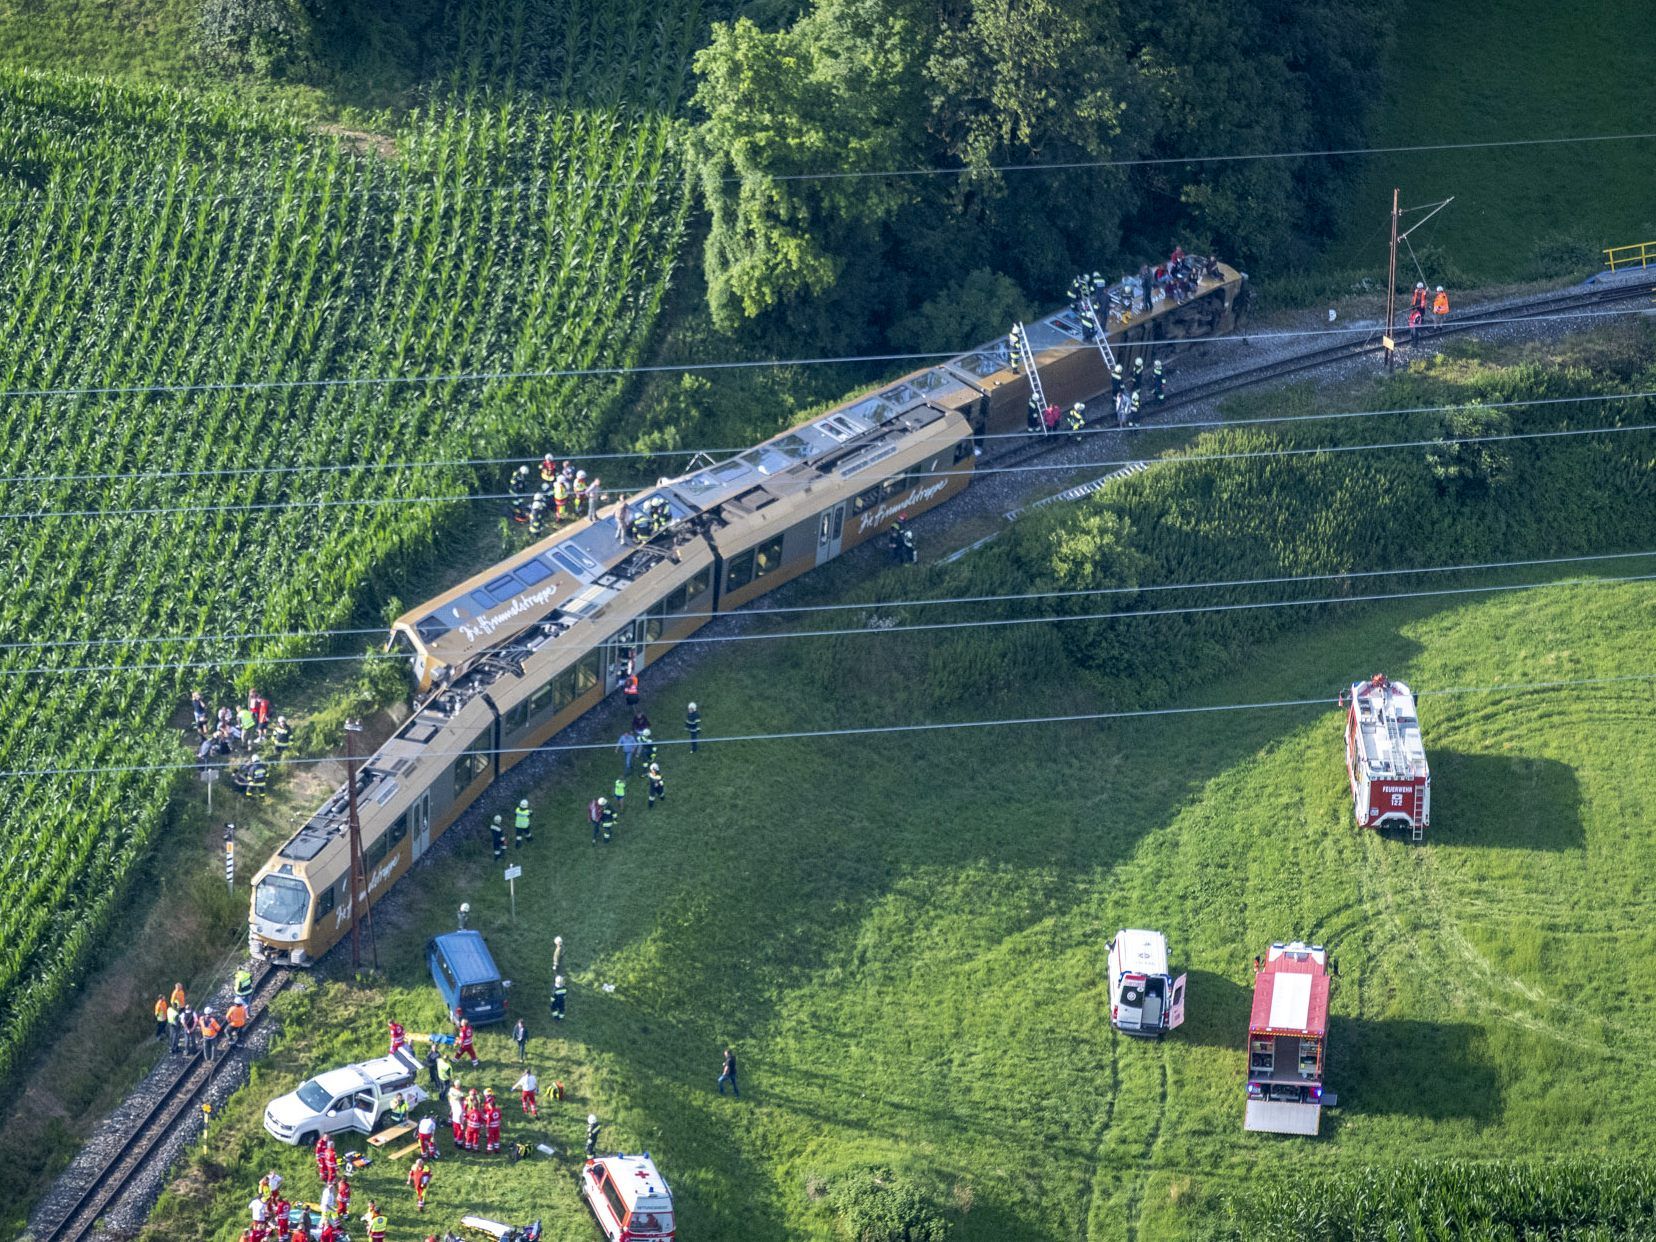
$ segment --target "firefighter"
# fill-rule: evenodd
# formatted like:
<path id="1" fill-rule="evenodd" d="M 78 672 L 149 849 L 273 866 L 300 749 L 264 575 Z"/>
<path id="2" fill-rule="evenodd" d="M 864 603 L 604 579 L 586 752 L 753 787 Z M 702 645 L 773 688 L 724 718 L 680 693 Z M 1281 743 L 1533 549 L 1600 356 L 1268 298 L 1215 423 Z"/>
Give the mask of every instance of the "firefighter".
<path id="1" fill-rule="evenodd" d="M 389 1042 L 388 1055 L 395 1056 L 399 1049 L 410 1046 L 404 1026 L 394 1019 L 389 1019 L 388 1024 L 388 1036 Z"/>
<path id="2" fill-rule="evenodd" d="M 486 1150 L 490 1152 L 498 1152 L 500 1148 L 501 1124 L 502 1116 L 492 1088 L 485 1088 L 483 1108 L 483 1117 L 485 1132 Z"/>
<path id="3" fill-rule="evenodd" d="M 657 763 L 651 763 L 647 769 L 648 781 L 647 810 L 652 809 L 657 801 L 665 801 L 665 782 L 664 775 Z"/>
<path id="4" fill-rule="evenodd" d="M 592 1158 L 596 1156 L 597 1145 L 601 1128 L 598 1119 L 595 1114 L 589 1114 L 587 1120 L 587 1129 L 585 1151 L 588 1158 Z"/>
<path id="5" fill-rule="evenodd" d="M 385 1217 L 378 1208 L 377 1203 L 370 1201 L 368 1209 L 362 1218 L 370 1242 L 385 1242 L 388 1223 Z"/>
<path id="6" fill-rule="evenodd" d="M 1165 399 L 1165 377 L 1162 360 L 1158 359 L 1153 363 L 1152 374 L 1152 390 L 1155 402 L 1160 403 Z"/>
<path id="7" fill-rule="evenodd" d="M 520 848 L 525 844 L 532 842 L 532 830 L 531 823 L 532 815 L 528 799 L 521 799 L 515 812 L 514 829 L 514 848 Z"/>
<path id="8" fill-rule="evenodd" d="M 1111 392 L 1112 400 L 1118 400 L 1123 389 L 1124 385 L 1123 371 L 1121 363 L 1118 359 L 1114 364 L 1111 371 Z"/>
<path id="9" fill-rule="evenodd" d="M 464 1146 L 466 1150 L 475 1152 L 481 1149 L 483 1126 L 483 1115 L 482 1110 L 476 1099 L 472 1098 L 467 1103 L 464 1114 L 465 1122 L 465 1139 Z"/>
<path id="10" fill-rule="evenodd" d="M 670 527 L 672 520 L 671 508 L 666 498 L 662 496 L 657 496 L 652 500 L 653 520 L 652 518 L 653 533 L 658 534 L 664 532 Z"/>
<path id="11" fill-rule="evenodd" d="M 564 976 L 558 974 L 554 980 L 554 984 L 549 1003 L 552 1016 L 555 1020 L 562 1021 L 565 1016 L 567 989 Z"/>
<path id="12" fill-rule="evenodd" d="M 1044 432 L 1044 412 L 1042 403 L 1039 397 L 1032 394 L 1028 401 L 1026 417 L 1029 432 L 1040 434 Z"/>
<path id="13" fill-rule="evenodd" d="M 697 704 L 693 701 L 688 704 L 686 718 L 686 726 L 689 737 L 689 745 L 690 753 L 696 754 L 699 742 L 699 734 L 701 730 L 701 719 Z"/>
<path id="14" fill-rule="evenodd" d="M 624 812 L 624 802 L 627 790 L 627 779 L 624 772 L 615 779 L 612 793 L 613 801 L 617 821 L 621 818 Z"/>
<path id="15" fill-rule="evenodd" d="M 432 1116 L 426 1116 L 419 1121 L 416 1131 L 419 1144 L 419 1152 L 421 1157 L 428 1160 L 434 1160 L 440 1158 L 435 1138 L 436 1130 L 436 1119 Z"/>
<path id="16" fill-rule="evenodd" d="M 1135 387 L 1131 395 L 1130 407 L 1128 420 L 1129 426 L 1137 426 L 1141 411 L 1141 402 L 1140 389 Z"/>
<path id="17" fill-rule="evenodd" d="M 552 485 L 552 495 L 555 521 L 559 523 L 565 521 L 570 494 L 570 485 L 561 473 Z"/>
<path id="18" fill-rule="evenodd" d="M 1135 390 L 1142 385 L 1144 368 L 1144 358 L 1143 354 L 1139 354 L 1134 357 L 1132 379 Z"/>
<path id="19" fill-rule="evenodd" d="M 589 485 L 585 470 L 578 470 L 571 486 L 571 496 L 572 502 L 571 517 L 578 519 L 582 516 L 586 509 L 589 492 Z"/>
<path id="20" fill-rule="evenodd" d="M 637 730 L 636 736 L 638 743 L 638 758 L 645 765 L 655 761 L 657 756 L 657 746 L 650 728 L 646 725 Z"/>
<path id="21" fill-rule="evenodd" d="M 268 766 L 256 752 L 250 758 L 247 768 L 247 796 L 262 800 L 267 796 L 269 771 Z"/>
<path id="22" fill-rule="evenodd" d="M 497 814 L 493 816 L 490 828 L 493 856 L 497 861 L 505 856 L 506 848 L 505 831 L 501 815 Z"/>
<path id="23" fill-rule="evenodd" d="M 550 452 L 544 455 L 539 468 L 539 476 L 543 484 L 549 487 L 559 474 L 558 463 Z"/>
<path id="24" fill-rule="evenodd" d="M 478 1064 L 479 1059 L 474 1046 L 474 1033 L 470 1020 L 462 1017 L 456 1037 L 456 1060 L 461 1056 L 469 1055 L 473 1066 Z"/>
<path id="25" fill-rule="evenodd" d="M 530 505 L 529 514 L 529 534 L 536 535 L 541 533 L 544 527 L 546 508 L 546 500 L 544 494 L 537 494 Z"/>
<path id="26" fill-rule="evenodd" d="M 906 527 L 904 519 L 901 515 L 891 524 L 888 533 L 888 549 L 894 563 L 900 563 L 904 560 L 903 551 L 903 537 Z"/>
<path id="27" fill-rule="evenodd" d="M 532 1070 L 526 1069 L 514 1085 L 514 1089 L 520 1091 L 520 1103 L 524 1114 L 533 1117 L 538 1117 L 538 1079 Z"/>
<path id="28" fill-rule="evenodd" d="M 616 810 L 606 799 L 600 798 L 600 825 L 603 841 L 607 843 L 612 839 L 613 831 L 617 825 Z"/>
<path id="29" fill-rule="evenodd" d="M 1439 285 L 1436 289 L 1432 305 L 1432 312 L 1434 323 L 1434 332 L 1441 331 L 1449 313 L 1449 300 L 1443 286 Z"/>
<path id="30" fill-rule="evenodd" d="M 1080 316 L 1083 299 L 1086 295 L 1087 282 L 1085 275 L 1078 275 L 1071 279 L 1069 287 L 1069 296 L 1072 313 Z"/>
<path id="31" fill-rule="evenodd" d="M 427 1166 L 422 1156 L 415 1159 L 407 1175 L 407 1179 L 415 1193 L 418 1212 L 424 1212 L 427 1189 L 434 1175 Z"/>
<path id="32" fill-rule="evenodd" d="M 510 519 L 515 523 L 521 524 L 526 520 L 525 509 L 530 480 L 526 466 L 520 466 L 509 478 L 508 487 Z"/>
<path id="33" fill-rule="evenodd" d="M 203 1042 L 204 1056 L 209 1065 L 214 1064 L 218 1049 L 218 1042 L 223 1030 L 222 1022 L 213 1014 L 211 1007 L 205 1007 L 203 1011 L 200 1026 Z"/>
<path id="34" fill-rule="evenodd" d="M 1067 416 L 1067 426 L 1072 442 L 1080 442 L 1085 423 L 1084 411 L 1085 407 L 1083 403 L 1075 403 L 1069 410 Z"/>

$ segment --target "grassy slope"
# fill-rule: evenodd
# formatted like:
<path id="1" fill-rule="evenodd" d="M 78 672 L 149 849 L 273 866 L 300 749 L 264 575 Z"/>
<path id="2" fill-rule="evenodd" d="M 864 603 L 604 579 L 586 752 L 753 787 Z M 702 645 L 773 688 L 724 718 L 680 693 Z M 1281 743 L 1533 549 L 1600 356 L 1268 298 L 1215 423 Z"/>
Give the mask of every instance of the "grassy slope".
<path id="1" fill-rule="evenodd" d="M 586 753 L 535 799 L 542 823 L 512 926 L 486 849 L 468 840 L 454 862 L 418 874 L 381 930 L 386 983 L 299 1002 L 290 1037 L 214 1133 L 214 1166 L 188 1175 L 153 1227 L 223 1237 L 256 1169 L 280 1163 L 311 1177 L 256 1130 L 263 1100 L 321 1062 L 370 1051 L 388 1011 L 421 1028 L 439 1017 L 418 961 L 419 943 L 460 899 L 469 900 L 518 986 L 514 998 L 536 1030 L 536 1064 L 571 1084 L 572 1100 L 527 1132 L 568 1150 L 589 1107 L 609 1122 L 607 1142 L 654 1149 L 676 1186 L 687 1232 L 721 1238 L 829 1236 L 828 1217 L 806 1194 L 808 1180 L 873 1160 L 911 1169 L 946 1202 L 969 1202 L 959 1237 L 1178 1237 L 1280 1143 L 1240 1133 L 1238 1096 L 1249 955 L 1276 937 L 1317 936 L 1339 950 L 1332 1082 L 1345 1101 L 1323 1142 L 1292 1144 L 1295 1161 L 1361 1163 L 1450 1148 L 1476 1156 L 1623 1148 L 1649 1092 L 1652 957 L 1642 895 L 1652 879 L 1645 825 L 1656 798 L 1656 728 L 1645 685 L 1428 699 L 1423 716 L 1438 779 L 1437 838 L 1424 850 L 1357 834 L 1348 823 L 1336 712 L 1299 710 L 1172 718 L 1066 730 L 1045 728 L 743 746 L 667 755 L 672 809 L 630 809 L 619 842 L 600 852 L 583 841 L 581 803 L 610 775 L 610 756 Z M 1220 703 L 1329 694 L 1343 679 L 1383 667 L 1425 688 L 1615 674 L 1647 664 L 1650 587 L 1568 587 L 1457 605 L 1387 606 L 1274 646 L 1186 701 Z M 809 655 L 795 645 L 723 653 L 662 696 L 659 719 L 698 697 L 713 733 L 840 720 L 813 697 Z M 1101 1022 L 1100 945 L 1123 923 L 1163 927 L 1192 977 L 1189 1028 L 1160 1047 L 1115 1039 Z M 443 1163 L 433 1224 L 473 1208 L 547 1216 L 556 1238 L 587 1238 L 562 1161 L 500 1171 L 471 1160 Z M 572 1020 L 552 1041 L 542 1007 L 551 932 L 564 933 L 575 961 Z M 740 1105 L 711 1094 L 719 1046 L 731 1039 L 743 1051 L 748 1095 Z M 1086 707 L 1055 665 L 1051 683 L 1020 688 L 1040 708 Z M 509 1084 L 504 1034 L 489 1033 L 480 1083 Z M 377 1168 L 363 1183 L 409 1215 L 395 1184 Z M 898 699 L 891 720 L 924 716 L 923 705 Z M 1572 1000 L 1591 987 L 1596 999 L 1586 1019 Z"/>
<path id="2" fill-rule="evenodd" d="M 1415 6 L 1399 24 L 1388 89 L 1370 135 L 1374 146 L 1650 132 L 1649 75 L 1656 44 L 1647 6 L 1636 0 L 1607 0 L 1590 11 L 1540 0 L 1480 0 L 1475 4 Z M 1385 222 L 1393 186 L 1400 186 L 1405 207 L 1456 196 L 1456 202 L 1412 239 L 1417 251 L 1428 246 L 1464 281 L 1480 283 L 1560 274 L 1565 252 L 1597 263 L 1601 247 L 1656 239 L 1656 141 L 1644 141 L 1394 155 L 1376 158 L 1354 185 L 1347 222 L 1324 262 L 1327 269 L 1361 269 L 1383 282 L 1386 256 Z M 1537 244 L 1565 240 L 1575 243 L 1537 256 Z M 1400 261 L 1411 276 L 1414 270 L 1406 252 Z"/>

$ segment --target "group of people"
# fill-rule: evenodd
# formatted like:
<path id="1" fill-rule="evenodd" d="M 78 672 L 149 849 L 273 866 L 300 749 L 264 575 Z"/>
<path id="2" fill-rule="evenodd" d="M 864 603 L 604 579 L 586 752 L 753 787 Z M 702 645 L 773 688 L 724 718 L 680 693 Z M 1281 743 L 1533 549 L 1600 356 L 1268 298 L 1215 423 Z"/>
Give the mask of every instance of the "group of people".
<path id="1" fill-rule="evenodd" d="M 322 1140 L 318 1142 L 318 1169 L 324 1180 L 316 1216 L 307 1204 L 291 1202 L 284 1194 L 282 1174 L 273 1171 L 261 1178 L 256 1195 L 248 1204 L 250 1223 L 240 1236 L 240 1242 L 342 1242 L 352 1192 L 349 1181 L 335 1159 L 324 1159 Z M 370 1242 L 384 1242 L 388 1225 L 376 1202 L 371 1201 L 361 1218 Z M 333 1154 L 332 1140 L 326 1140 L 328 1156 Z"/>
<path id="2" fill-rule="evenodd" d="M 167 1038 L 170 1055 L 194 1056 L 198 1048 L 210 1066 L 226 1051 L 239 1045 L 249 1020 L 248 1002 L 252 989 L 251 975 L 244 969 L 238 971 L 235 993 L 223 1016 L 219 1015 L 211 1005 L 205 1005 L 198 1011 L 190 1005 L 182 982 L 177 982 L 170 995 L 157 996 L 154 1007 L 157 1040 Z"/>
<path id="3" fill-rule="evenodd" d="M 1424 281 L 1415 283 L 1408 320 L 1410 345 L 1416 344 L 1420 333 L 1425 326 L 1429 303 L 1433 332 L 1440 331 L 1449 314 L 1449 298 L 1442 284 L 1437 286 L 1434 294 L 1429 295 Z"/>
<path id="4" fill-rule="evenodd" d="M 629 702 L 636 707 L 630 724 L 619 737 L 615 748 L 622 756 L 622 769 L 615 779 L 609 792 L 600 794 L 589 802 L 588 812 L 593 844 L 610 841 L 622 816 L 635 764 L 639 765 L 646 788 L 646 809 L 653 810 L 654 804 L 665 801 L 665 775 L 658 757 L 658 745 L 653 735 L 648 715 L 637 704 L 637 676 L 628 674 Z M 698 706 L 693 701 L 687 707 L 686 722 L 692 754 L 697 750 L 701 721 Z"/>
<path id="5" fill-rule="evenodd" d="M 1098 271 L 1078 274 L 1069 285 L 1070 308 L 1081 324 L 1083 338 L 1090 343 L 1104 330 L 1111 306 L 1116 305 L 1122 323 L 1129 322 L 1133 314 L 1151 311 L 1158 293 L 1180 305 L 1195 294 L 1203 280 L 1217 278 L 1219 265 L 1216 257 L 1189 255 L 1177 244 L 1163 264 L 1142 264 L 1136 277 L 1123 278 L 1117 292 L 1112 292 L 1111 284 Z"/>
<path id="6" fill-rule="evenodd" d="M 595 476 L 589 479 L 586 470 L 576 468 L 573 459 L 560 463 L 548 452 L 539 465 L 539 484 L 537 488 L 528 465 L 520 465 L 510 477 L 508 486 L 510 520 L 516 525 L 527 525 L 530 534 L 535 535 L 543 532 L 548 521 L 556 523 L 592 515 L 602 494 L 599 479 Z"/>
<path id="7" fill-rule="evenodd" d="M 191 691 L 190 706 L 197 761 L 202 767 L 227 766 L 232 784 L 248 797 L 259 798 L 266 796 L 271 766 L 263 756 L 272 753 L 279 760 L 293 745 L 293 731 L 285 716 L 272 716 L 270 701 L 256 688 L 250 690 L 245 705 L 234 708 L 222 705 L 215 713 L 208 705 L 200 690 Z"/>
<path id="8" fill-rule="evenodd" d="M 1119 360 L 1114 363 L 1111 373 L 1111 398 L 1118 428 L 1136 426 L 1145 407 L 1165 401 L 1167 373 L 1161 360 L 1156 358 L 1147 372 L 1144 354 L 1135 355 L 1130 379 Z M 1031 432 L 1039 434 L 1056 433 L 1062 424 L 1072 440 L 1079 441 L 1085 428 L 1086 408 L 1084 403 L 1075 402 L 1065 414 L 1056 403 L 1043 406 L 1038 397 L 1032 395 L 1029 402 L 1028 421 Z M 892 543 L 893 559 L 900 561 L 904 559 L 898 552 L 895 534 Z"/>

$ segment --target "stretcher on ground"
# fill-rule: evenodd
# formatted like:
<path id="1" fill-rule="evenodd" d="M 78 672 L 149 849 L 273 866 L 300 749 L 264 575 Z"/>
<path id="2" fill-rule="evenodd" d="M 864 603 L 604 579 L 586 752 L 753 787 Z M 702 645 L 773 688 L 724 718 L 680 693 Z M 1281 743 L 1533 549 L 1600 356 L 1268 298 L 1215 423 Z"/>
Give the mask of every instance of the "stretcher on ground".
<path id="1" fill-rule="evenodd" d="M 415 1131 L 415 1122 L 404 1122 L 381 1131 L 368 1137 L 367 1142 L 373 1147 L 383 1147 L 395 1140 Z"/>

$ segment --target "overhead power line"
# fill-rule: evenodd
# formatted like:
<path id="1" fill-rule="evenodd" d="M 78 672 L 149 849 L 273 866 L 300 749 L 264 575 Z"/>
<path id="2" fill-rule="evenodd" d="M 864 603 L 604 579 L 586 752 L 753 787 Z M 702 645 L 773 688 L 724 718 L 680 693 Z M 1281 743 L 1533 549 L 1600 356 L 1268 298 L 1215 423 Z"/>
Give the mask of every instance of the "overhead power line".
<path id="1" fill-rule="evenodd" d="M 932 597 L 826 604 L 744 607 L 737 610 L 674 613 L 675 620 L 740 616 L 745 617 L 855 611 L 874 611 L 949 605 L 967 605 L 1179 591 L 1206 590 L 1367 578 L 1530 568 L 1654 557 L 1656 550 L 1649 550 L 1445 565 L 1405 567 L 1178 583 L 1164 583 L 970 596 Z M 331 638 L 386 634 L 389 626 L 359 628 L 71 639 L 49 639 L 0 642 L 0 650 L 32 650 L 80 647 L 154 645 L 182 643 Z"/>
<path id="2" fill-rule="evenodd" d="M 800 740 L 1066 724 L 1101 723 L 1120 720 L 1316 707 L 1326 709 L 1336 703 L 1327 696 L 1254 702 L 955 721 L 930 721 L 902 724 L 740 734 L 700 738 L 700 745 Z M 1528 693 L 1578 687 L 1656 682 L 1656 671 L 1611 676 L 1440 688 L 1415 692 L 1417 699 L 1496 693 Z M 191 761 L 152 764 L 52 766 L 0 770 L 0 778 L 89 775 L 193 770 L 201 766 Z M 499 749 L 498 754 L 557 753 L 615 749 L 611 741 Z M 342 755 L 311 757 L 285 757 L 268 761 L 274 766 L 304 766 L 344 762 Z M 424 758 L 453 758 L 469 751 L 427 751 Z M 687 745 L 689 738 L 655 739 L 658 746 Z"/>
<path id="3" fill-rule="evenodd" d="M 0 520 L 28 521 L 52 518 L 99 518 L 196 515 L 235 512 L 266 512 L 300 509 L 360 508 L 387 505 L 506 501 L 513 498 L 508 492 L 429 495 L 321 498 L 294 500 L 102 509 L 55 510 L 49 509 L 0 513 Z M 1171 464 L 1315 455 L 1324 453 L 1373 452 L 1444 445 L 1487 443 L 1566 438 L 1656 430 L 1656 423 L 1468 436 L 1438 437 L 1417 440 L 1210 453 L 1185 453 L 1158 459 Z M 978 467 L 969 472 L 974 476 L 1080 470 L 1129 464 L 1142 459 L 1127 457 L 1094 461 Z M 600 489 L 599 496 L 622 496 L 648 490 L 648 486 Z M 913 479 L 942 477 L 961 472 L 942 469 L 912 473 Z"/>
<path id="4" fill-rule="evenodd" d="M 128 385 L 43 387 L 0 389 L 0 400 L 84 397 L 155 396 L 224 392 L 333 389 L 370 386 L 403 386 L 604 377 L 665 373 L 671 374 L 796 367 L 944 360 L 960 356 L 960 350 L 817 357 L 623 365 L 523 370 L 484 370 L 403 376 L 378 376 L 269 380 L 230 380 L 177 384 L 160 383 Z M 1335 327 L 1240 335 L 1196 337 L 1155 343 L 1160 348 L 1237 343 L 1331 336 L 1376 336 L 1377 327 Z M 1593 319 L 1618 316 L 1656 314 L 1656 308 L 1636 307 L 1562 312 L 1552 315 L 1519 315 L 1503 318 L 1477 316 L 1477 326 Z M 1057 347 L 1069 352 L 1097 349 L 1089 342 Z"/>
<path id="5" fill-rule="evenodd" d="M 978 631 L 994 628 L 1251 611 L 1537 590 L 1567 586 L 1606 586 L 1656 580 L 1656 573 L 1618 577 L 1561 579 L 1537 583 L 1509 584 L 1259 602 L 1200 605 L 1090 613 L 901 624 L 879 627 L 868 626 L 716 635 L 694 634 L 673 641 L 675 645 L 707 645 L 743 642 L 852 637 L 966 629 Z M 40 666 L 29 668 L 0 668 L 0 676 L 59 674 L 91 674 L 194 669 L 243 665 L 280 665 L 346 662 L 364 659 L 403 660 L 406 654 L 382 651 L 348 655 L 313 655 L 233 658 L 80 666 Z"/>
<path id="6" fill-rule="evenodd" d="M 294 475 L 507 467 L 538 464 L 542 457 L 514 457 L 414 460 L 386 462 L 341 462 L 171 470 L 33 474 L 0 476 L 0 485 L 264 477 L 282 477 Z M 1064 435 L 1145 434 L 1175 430 L 1181 431 L 1335 421 L 1442 413 L 1461 410 L 1503 410 L 1569 404 L 1595 404 L 1656 398 L 1656 389 L 1621 393 L 1599 393 L 1491 401 L 1470 400 L 1466 402 L 1318 413 L 1139 424 L 1124 429 L 1104 421 Z M 614 461 L 658 461 L 665 457 L 730 456 L 753 450 L 751 444 L 737 447 L 681 447 L 667 452 L 613 451 L 555 455 L 587 464 Z M 1032 433 L 1022 430 L 982 434 L 973 438 L 981 441 L 1028 440 Z M 1176 402 L 1182 394 L 1171 394 Z"/>

